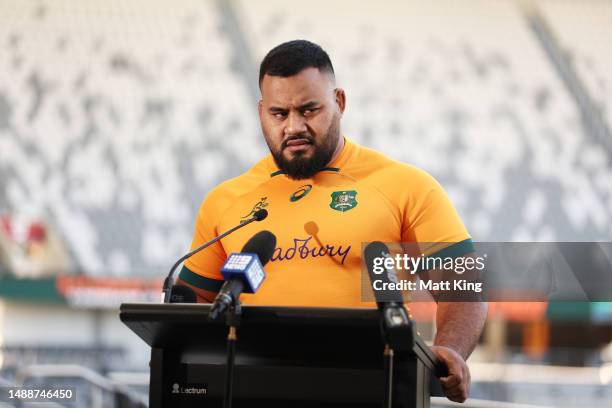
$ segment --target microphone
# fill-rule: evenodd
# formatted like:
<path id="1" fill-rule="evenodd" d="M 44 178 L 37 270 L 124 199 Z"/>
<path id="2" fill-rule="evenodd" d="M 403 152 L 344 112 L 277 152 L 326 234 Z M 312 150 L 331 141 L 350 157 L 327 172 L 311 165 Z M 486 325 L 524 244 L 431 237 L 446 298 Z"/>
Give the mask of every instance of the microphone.
<path id="1" fill-rule="evenodd" d="M 252 217 L 209 241 L 194 249 L 177 260 L 170 270 L 170 271 L 164 281 L 162 289 L 162 295 L 163 303 L 169 303 L 171 296 L 171 289 L 174 283 L 174 279 L 173 276 L 178 266 L 184 261 L 190 257 L 235 231 L 255 221 L 263 221 L 268 215 L 268 211 L 265 209 L 260 209 L 254 213 Z"/>
<path id="2" fill-rule="evenodd" d="M 394 306 L 403 305 L 404 300 L 401 291 L 388 289 L 383 292 L 374 289 L 374 281 L 380 281 L 383 287 L 390 287 L 386 284 L 393 283 L 397 283 L 398 279 L 394 268 L 388 268 L 384 265 L 393 264 L 393 259 L 390 255 L 388 247 L 383 243 L 379 241 L 375 241 L 368 244 L 364 250 L 364 258 L 371 284 L 378 307 L 381 311 L 386 305 L 391 304 Z M 392 261 L 387 261 L 389 259 Z"/>
<path id="3" fill-rule="evenodd" d="M 385 289 L 384 293 L 374 289 L 374 281 L 380 281 L 383 283 L 396 283 L 398 280 L 394 267 L 386 268 L 389 264 L 393 265 L 388 247 L 384 243 L 375 241 L 368 244 L 364 250 L 364 257 L 369 277 L 378 308 L 382 314 L 383 331 L 393 349 L 400 350 L 412 349 L 414 340 L 412 323 L 403 304 L 404 300 L 401 291 Z"/>
<path id="4" fill-rule="evenodd" d="M 422 362 L 432 370 L 437 377 L 443 377 L 448 376 L 448 369 L 445 364 L 438 359 L 419 336 L 415 336 L 412 322 L 404 306 L 404 301 L 401 291 L 395 290 L 387 290 L 383 293 L 374 289 L 374 281 L 379 280 L 383 283 L 397 283 L 398 279 L 395 269 L 385 267 L 385 260 L 389 259 L 393 261 L 388 248 L 385 244 L 379 241 L 373 241 L 364 248 L 364 258 L 377 305 L 382 317 L 383 332 L 389 345 L 395 350 L 401 351 L 412 350 Z M 389 265 L 394 263 L 387 261 Z"/>
<path id="5" fill-rule="evenodd" d="M 245 244 L 240 253 L 231 253 L 221 270 L 225 282 L 214 300 L 213 305 L 209 313 L 209 320 L 215 320 L 231 305 L 237 300 L 242 292 L 249 293 L 255 293 L 259 288 L 265 278 L 265 274 L 263 267 L 271 258 L 276 245 L 276 239 L 275 235 L 268 231 L 261 231 L 256 234 Z"/>

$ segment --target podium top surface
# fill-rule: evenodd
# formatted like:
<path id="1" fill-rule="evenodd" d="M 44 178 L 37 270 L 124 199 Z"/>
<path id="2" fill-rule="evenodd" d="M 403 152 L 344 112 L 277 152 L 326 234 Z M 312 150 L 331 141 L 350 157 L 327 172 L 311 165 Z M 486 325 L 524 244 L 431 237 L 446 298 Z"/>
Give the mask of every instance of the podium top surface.
<path id="1" fill-rule="evenodd" d="M 320 329 L 330 330 L 348 335 L 357 333 L 362 334 L 370 333 L 369 339 L 379 338 L 380 326 L 378 309 L 286 307 L 252 306 L 242 306 L 240 325 L 241 334 L 251 332 L 263 336 L 281 330 L 287 334 L 310 332 Z M 215 333 L 223 333 L 226 329 L 225 315 L 214 321 L 208 321 L 208 315 L 211 308 L 211 304 L 174 304 L 141 303 L 137 304 L 122 304 L 120 308 L 120 319 L 125 324 L 148 344 L 153 347 L 168 345 L 169 341 L 175 343 L 180 340 L 201 339 Z"/>
<path id="2" fill-rule="evenodd" d="M 244 325 L 275 324 L 319 325 L 348 326 L 377 326 L 379 322 L 379 311 L 374 308 L 330 308 L 308 307 L 280 307 L 243 305 L 242 310 L 242 321 Z M 207 304 L 170 304 L 148 303 L 125 303 L 120 306 L 120 318 L 124 323 L 140 321 L 140 322 L 151 321 L 188 324 L 206 322 L 212 325 L 224 325 L 224 319 L 221 318 L 213 322 L 206 321 L 211 305 Z"/>

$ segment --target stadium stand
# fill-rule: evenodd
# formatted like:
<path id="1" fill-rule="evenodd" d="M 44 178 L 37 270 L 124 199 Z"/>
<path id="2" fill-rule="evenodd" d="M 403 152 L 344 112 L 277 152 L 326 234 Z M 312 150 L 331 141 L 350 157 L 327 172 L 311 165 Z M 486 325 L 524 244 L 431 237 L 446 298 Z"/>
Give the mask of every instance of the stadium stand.
<path id="1" fill-rule="evenodd" d="M 243 172 L 267 152 L 256 115 L 258 62 L 271 47 L 289 39 L 306 38 L 322 44 L 332 56 L 340 86 L 347 90 L 348 108 L 343 123 L 346 136 L 426 170 L 442 181 L 476 241 L 576 241 L 609 240 L 612 233 L 612 148 L 602 137 L 612 128 L 611 72 L 612 4 L 604 1 L 519 0 L 461 0 L 358 2 L 347 0 L 301 2 L 236 0 L 80 0 L 0 1 L 0 220 L 39 220 L 61 236 L 70 254 L 70 272 L 99 277 L 161 277 L 190 244 L 194 217 L 203 197 L 216 183 Z M 126 343 L 94 346 L 47 346 L 44 339 L 32 345 L 3 344 L 0 336 L 0 385 L 28 384 L 62 382 L 75 386 L 91 406 L 141 405 L 147 392 L 146 376 L 131 373 L 113 378 L 108 371 L 129 369 Z M 474 395 L 512 400 L 532 398 L 539 386 L 539 403 L 571 407 L 570 393 L 589 395 L 595 403 L 610 398 L 611 366 L 591 370 L 581 389 L 568 387 L 566 382 L 537 383 L 519 366 L 517 379 L 493 364 L 474 368 Z M 0 250 L 0 276 L 31 277 L 36 273 L 16 274 L 4 251 Z M 466 406 L 511 407 L 507 404 L 473 401 Z M 61 363 L 81 365 L 64 367 L 64 377 L 48 373 Z M 445 400 L 435 400 L 433 406 L 455 406 Z M 74 331 L 82 329 L 84 323 L 74 322 Z"/>
<path id="2" fill-rule="evenodd" d="M 518 1 L 498 1 L 493 8 L 482 0 L 421 2 L 389 1 L 385 7 L 370 6 L 354 7 L 350 1 L 316 1 L 300 5 L 274 0 L 259 4 L 243 0 L 240 4 L 242 20 L 259 58 L 272 46 L 289 38 L 307 37 L 326 45 L 334 59 L 340 84 L 348 90 L 348 104 L 345 129 L 349 135 L 400 160 L 421 166 L 436 175 L 450 193 L 476 240 L 574 240 L 603 239 L 611 233 L 612 197 L 608 181 L 612 174 L 606 151 L 590 140 L 582 127 L 579 111 L 531 30 Z M 309 19 L 308 9 L 327 11 Z"/>
<path id="3" fill-rule="evenodd" d="M 251 83 L 257 62 L 270 47 L 290 38 L 307 37 L 324 45 L 333 57 L 341 86 L 348 90 L 349 104 L 344 126 L 348 136 L 432 172 L 446 187 L 476 240 L 602 240 L 612 232 L 612 169 L 607 151 L 587 135 L 578 108 L 548 59 L 517 1 L 501 1 L 489 8 L 483 0 L 419 2 L 390 1 L 384 6 L 353 7 L 349 0 L 290 5 L 280 0 L 226 2 L 183 0 L 171 6 L 164 2 L 90 2 L 3 2 L 0 42 L 7 57 L 1 60 L 3 75 L 0 87 L 0 211 L 46 217 L 62 233 L 78 270 L 93 275 L 159 275 L 190 243 L 193 218 L 203 196 L 217 182 L 242 172 L 266 152 L 253 106 L 256 100 Z M 306 11 L 313 8 L 327 11 L 313 19 Z M 562 7 L 544 2 L 546 15 Z M 597 101 L 606 96 L 605 87 L 592 86 L 588 89 L 598 88 Z M 252 62 L 243 57 L 245 46 L 253 55 Z M 236 14 L 239 24 L 233 24 L 227 10 Z M 569 32 L 566 39 L 586 43 Z"/>
<path id="4" fill-rule="evenodd" d="M 187 248 L 191 239 L 193 218 L 205 192 L 221 179 L 235 175 L 247 168 L 264 153 L 263 143 L 257 135 L 259 127 L 243 81 L 232 65 L 232 51 L 214 1 L 97 2 L 92 0 L 81 2 L 4 2 L 0 7 L 0 42 L 4 56 L 0 64 L 0 160 L 0 212 L 17 212 L 43 217 L 55 223 L 71 250 L 78 270 L 93 275 L 143 275 L 160 276 L 172 260 Z"/>
<path id="5" fill-rule="evenodd" d="M 577 1 L 559 0 L 554 1 L 546 0 L 539 0 L 536 5 L 547 21 L 562 47 L 567 57 L 578 72 L 589 93 L 594 100 L 596 106 L 606 121 L 609 129 L 612 125 L 612 46 L 609 40 L 612 36 L 612 4 L 607 1 L 595 0 Z"/>

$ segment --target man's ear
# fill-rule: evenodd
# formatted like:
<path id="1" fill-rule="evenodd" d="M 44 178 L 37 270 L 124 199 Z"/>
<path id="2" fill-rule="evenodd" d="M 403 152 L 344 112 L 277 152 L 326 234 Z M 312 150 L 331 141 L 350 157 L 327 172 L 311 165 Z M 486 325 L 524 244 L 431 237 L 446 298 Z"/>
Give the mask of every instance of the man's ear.
<path id="1" fill-rule="evenodd" d="M 337 88 L 334 90 L 335 96 L 335 100 L 338 106 L 338 108 L 341 114 L 344 112 L 346 105 L 346 98 L 345 91 L 341 88 Z"/>
<path id="2" fill-rule="evenodd" d="M 260 99 L 258 102 L 258 112 L 260 120 L 260 122 L 263 118 L 263 101 Z"/>

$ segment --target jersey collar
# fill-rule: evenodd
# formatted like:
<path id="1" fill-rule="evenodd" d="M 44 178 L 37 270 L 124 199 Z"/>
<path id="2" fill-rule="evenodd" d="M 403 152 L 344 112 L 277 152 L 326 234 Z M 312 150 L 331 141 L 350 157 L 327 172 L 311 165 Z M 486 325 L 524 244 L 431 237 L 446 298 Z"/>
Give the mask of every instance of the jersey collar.
<path id="1" fill-rule="evenodd" d="M 340 172 L 354 151 L 355 149 L 355 144 L 347 137 L 343 135 L 344 141 L 344 145 L 341 152 L 337 157 L 324 168 L 319 171 L 325 171 Z M 268 157 L 269 167 L 271 171 L 269 176 L 272 177 L 286 173 L 277 167 L 271 154 Z"/>

